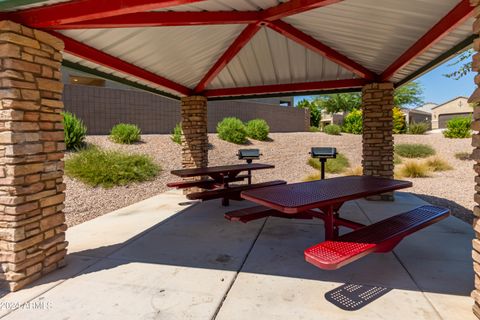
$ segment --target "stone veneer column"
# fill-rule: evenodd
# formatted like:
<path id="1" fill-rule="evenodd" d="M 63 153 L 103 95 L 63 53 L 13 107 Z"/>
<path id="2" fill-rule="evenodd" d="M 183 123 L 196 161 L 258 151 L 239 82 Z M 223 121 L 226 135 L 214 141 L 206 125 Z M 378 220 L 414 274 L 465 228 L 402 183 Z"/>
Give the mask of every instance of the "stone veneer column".
<path id="1" fill-rule="evenodd" d="M 473 150 L 472 157 L 476 162 L 474 166 L 476 187 L 475 187 L 474 200 L 476 204 L 473 210 L 475 216 L 473 226 L 476 236 L 472 242 L 473 246 L 472 255 L 473 261 L 475 290 L 473 290 L 471 295 L 474 300 L 473 312 L 480 320 L 480 132 L 480 87 L 480 52 L 480 39 L 476 39 L 474 42 L 474 49 L 477 53 L 473 57 L 472 67 L 474 72 L 478 72 L 475 78 L 476 87 L 477 86 L 475 91 L 468 101 L 474 105 L 474 112 L 472 128 L 475 132 L 472 136 L 472 145 L 475 149 Z M 473 25 L 473 33 L 478 35 L 480 32 L 480 0 L 470 0 L 471 4 L 476 7 L 475 11 L 475 21 Z"/>
<path id="2" fill-rule="evenodd" d="M 208 164 L 208 146 L 207 123 L 207 99 L 202 96 L 190 96 L 181 98 L 181 115 L 182 137 L 182 166 L 185 168 L 193 168 L 206 167 Z"/>
<path id="3" fill-rule="evenodd" d="M 14 291 L 50 272 L 64 265 L 67 245 L 65 238 L 66 225 L 63 212 L 65 196 L 63 178 L 64 137 L 61 113 L 63 109 L 61 98 L 63 88 L 60 69 L 62 57 L 63 42 L 44 32 L 31 29 L 9 21 L 0 21 L 0 58 L 2 67 L 0 71 L 0 232 L 0 255 L 1 265 L 0 276 L 3 287 Z"/>
<path id="4" fill-rule="evenodd" d="M 363 147 L 363 158 L 362 163 L 364 175 L 389 178 L 393 178 L 394 174 L 393 153 L 394 155 L 393 136 L 393 110 L 394 104 L 393 99 L 394 87 L 392 83 L 372 83 L 363 87 L 362 92 L 363 135 L 362 141 Z M 387 193 L 377 196 L 369 197 L 368 200 L 393 200 L 393 193 Z"/>

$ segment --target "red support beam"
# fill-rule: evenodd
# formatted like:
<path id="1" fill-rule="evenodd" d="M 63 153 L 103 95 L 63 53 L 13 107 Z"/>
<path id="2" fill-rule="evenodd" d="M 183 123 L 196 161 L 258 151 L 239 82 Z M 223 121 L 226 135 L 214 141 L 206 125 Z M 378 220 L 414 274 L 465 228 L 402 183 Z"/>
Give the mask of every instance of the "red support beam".
<path id="1" fill-rule="evenodd" d="M 210 83 L 221 71 L 237 54 L 251 39 L 261 28 L 260 24 L 259 22 L 248 25 L 231 45 L 224 53 L 220 58 L 207 73 L 203 78 L 198 84 L 194 90 L 195 93 L 199 93 L 203 91 Z"/>
<path id="2" fill-rule="evenodd" d="M 120 1 L 104 0 L 76 0 L 48 6 L 43 6 L 11 13 L 9 16 L 11 20 L 36 28 L 46 28 L 62 24 L 75 23 L 82 21 L 109 17 L 170 7 L 203 1 L 205 0 L 124 0 Z"/>
<path id="3" fill-rule="evenodd" d="M 274 93 L 295 92 L 314 91 L 318 91 L 334 89 L 361 88 L 370 81 L 363 79 L 348 79 L 346 80 L 335 80 L 329 81 L 311 82 L 291 84 L 285 84 L 267 85 L 248 87 L 213 89 L 205 91 L 204 93 L 206 97 L 223 97 L 251 95 Z"/>
<path id="4" fill-rule="evenodd" d="M 407 65 L 413 60 L 427 50 L 446 35 L 453 29 L 470 17 L 474 9 L 470 4 L 469 0 L 462 0 L 458 5 L 436 24 L 422 37 L 412 46 L 406 51 L 382 73 L 380 77 L 382 81 L 387 81 L 398 71 Z"/>
<path id="5" fill-rule="evenodd" d="M 260 20 L 260 13 L 251 11 L 243 12 L 239 11 L 209 12 L 205 11 L 203 12 L 142 12 L 100 19 L 89 20 L 66 24 L 52 26 L 51 29 L 61 30 L 70 29 L 114 28 L 141 27 L 179 26 L 206 25 L 231 24 L 249 24 Z"/>
<path id="6" fill-rule="evenodd" d="M 351 71 L 362 78 L 369 79 L 375 79 L 377 75 L 361 65 L 315 39 L 290 25 L 280 20 L 268 23 L 269 27 L 279 33 L 294 41 L 340 65 L 346 69 Z"/>
<path id="7" fill-rule="evenodd" d="M 263 12 L 263 20 L 268 21 L 273 21 L 277 20 L 293 15 L 318 8 L 323 7 L 337 3 L 343 0 L 291 0 L 277 6 L 269 8 Z"/>
<path id="8" fill-rule="evenodd" d="M 96 49 L 79 42 L 62 34 L 50 31 L 50 33 L 64 42 L 65 46 L 65 51 L 71 54 L 115 70 L 141 79 L 169 89 L 184 95 L 191 95 L 191 89 L 148 71 Z"/>

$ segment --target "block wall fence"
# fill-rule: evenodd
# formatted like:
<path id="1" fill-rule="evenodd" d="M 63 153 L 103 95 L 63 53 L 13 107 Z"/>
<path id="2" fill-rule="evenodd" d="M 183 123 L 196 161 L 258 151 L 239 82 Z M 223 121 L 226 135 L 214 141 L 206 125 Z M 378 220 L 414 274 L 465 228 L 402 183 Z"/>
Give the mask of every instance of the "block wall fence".
<path id="1" fill-rule="evenodd" d="M 139 125 L 144 134 L 163 134 L 170 133 L 176 124 L 180 122 L 181 112 L 181 103 L 178 101 L 142 91 L 107 88 L 66 84 L 64 90 L 63 99 L 66 110 L 75 114 L 84 121 L 90 134 L 106 135 L 116 123 L 133 123 Z M 217 123 L 225 117 L 232 116 L 239 118 L 244 122 L 255 118 L 261 118 L 267 120 L 272 132 L 299 132 L 308 131 L 309 113 L 302 109 L 272 105 L 244 100 L 245 101 L 214 101 L 208 102 L 208 132 L 215 132 Z"/>

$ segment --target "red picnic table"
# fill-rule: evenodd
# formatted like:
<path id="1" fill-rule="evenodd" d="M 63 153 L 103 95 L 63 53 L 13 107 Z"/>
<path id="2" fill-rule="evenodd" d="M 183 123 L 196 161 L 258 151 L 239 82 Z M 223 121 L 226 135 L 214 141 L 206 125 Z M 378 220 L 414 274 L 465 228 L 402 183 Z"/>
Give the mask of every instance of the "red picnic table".
<path id="1" fill-rule="evenodd" d="M 323 269 L 336 269 L 372 252 L 385 252 L 390 251 L 406 236 L 438 221 L 450 215 L 448 209 L 431 206 L 422 206 L 415 209 L 367 226 L 340 217 L 339 212 L 340 207 L 347 201 L 410 187 L 412 182 L 367 176 L 348 176 L 323 180 L 290 184 L 245 191 L 240 194 L 242 198 L 261 205 L 261 206 L 229 212 L 225 215 L 227 219 L 245 222 L 269 216 L 297 219 L 307 219 L 318 218 L 324 220 L 325 236 L 326 241 L 305 250 L 305 256 L 307 261 Z M 339 226 L 344 226 L 355 231 L 339 236 Z"/>
<path id="2" fill-rule="evenodd" d="M 194 192 L 187 195 L 187 198 L 191 200 L 207 200 L 219 198 L 223 198 L 223 205 L 228 205 L 229 199 L 236 199 L 241 200 L 240 196 L 240 192 L 251 189 L 278 185 L 287 183 L 285 181 L 279 180 L 252 184 L 251 179 L 252 175 L 252 171 L 270 169 L 275 167 L 269 164 L 253 163 L 219 166 L 186 169 L 174 170 L 170 173 L 183 178 L 204 177 L 208 176 L 210 178 L 193 181 L 184 181 L 168 183 L 166 186 L 178 188 L 186 188 L 197 187 L 209 190 L 198 192 Z M 247 184 L 241 185 L 230 185 L 231 182 L 236 182 L 243 181 L 247 178 Z M 246 170 L 247 175 L 239 175 Z"/>

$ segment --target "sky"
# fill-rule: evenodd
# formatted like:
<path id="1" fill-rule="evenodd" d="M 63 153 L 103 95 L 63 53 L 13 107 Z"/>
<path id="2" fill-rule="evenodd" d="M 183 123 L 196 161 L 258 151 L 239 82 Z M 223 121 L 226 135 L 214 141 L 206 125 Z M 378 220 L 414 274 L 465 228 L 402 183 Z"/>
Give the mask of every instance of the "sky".
<path id="1" fill-rule="evenodd" d="M 473 92 L 475 87 L 473 78 L 475 77 L 473 72 L 457 80 L 445 77 L 444 74 L 450 73 L 458 68 L 458 66 L 451 66 L 452 62 L 456 61 L 456 57 L 439 66 L 435 69 L 417 79 L 418 82 L 422 85 L 424 90 L 423 97 L 425 102 L 431 102 L 440 104 L 459 96 L 464 96 L 469 97 Z M 300 97 L 295 97 L 295 105 L 296 102 L 305 98 L 310 99 L 312 96 L 302 96 Z"/>

